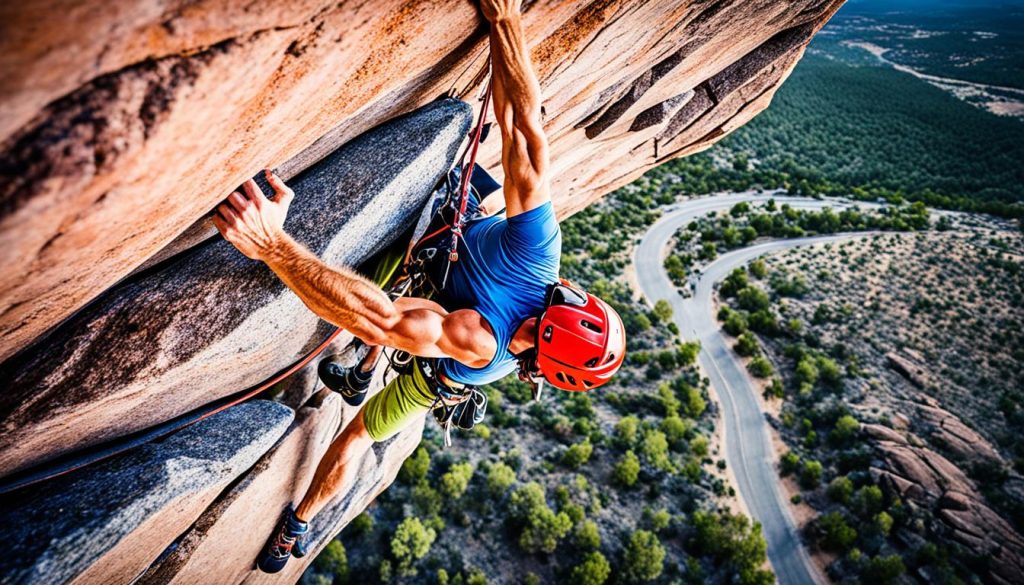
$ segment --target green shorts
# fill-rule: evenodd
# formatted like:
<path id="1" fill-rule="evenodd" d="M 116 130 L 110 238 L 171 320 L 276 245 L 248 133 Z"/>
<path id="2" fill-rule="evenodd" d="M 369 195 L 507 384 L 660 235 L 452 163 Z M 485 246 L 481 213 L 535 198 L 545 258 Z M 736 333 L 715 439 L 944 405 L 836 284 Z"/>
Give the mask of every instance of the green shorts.
<path id="1" fill-rule="evenodd" d="M 365 427 L 370 437 L 377 442 L 385 440 L 395 435 L 417 418 L 428 413 L 435 402 L 435 395 L 428 383 L 417 360 L 414 357 L 411 373 L 398 376 L 389 383 L 382 391 L 375 395 L 367 402 L 362 411 Z"/>

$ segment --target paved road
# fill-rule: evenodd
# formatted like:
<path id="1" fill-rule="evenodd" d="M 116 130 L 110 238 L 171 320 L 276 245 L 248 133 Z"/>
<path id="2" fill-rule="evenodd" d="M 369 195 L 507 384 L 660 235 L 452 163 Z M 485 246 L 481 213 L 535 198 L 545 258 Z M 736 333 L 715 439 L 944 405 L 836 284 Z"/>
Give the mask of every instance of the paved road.
<path id="1" fill-rule="evenodd" d="M 735 268 L 765 254 L 790 248 L 850 238 L 855 235 L 835 235 L 770 241 L 724 254 L 708 266 L 696 281 L 695 294 L 690 298 L 683 298 L 663 270 L 663 257 L 668 241 L 677 230 L 711 211 L 726 210 L 741 201 L 751 202 L 766 201 L 772 194 L 739 193 L 693 200 L 667 208 L 667 212 L 645 235 L 636 250 L 634 260 L 641 291 L 651 304 L 660 299 L 667 299 L 673 307 L 674 319 L 684 338 L 701 342 L 702 348 L 699 359 L 722 406 L 725 429 L 726 459 L 736 477 L 740 495 L 754 518 L 761 522 L 768 545 L 768 556 L 781 585 L 819 584 L 828 582 L 812 562 L 801 542 L 788 508 L 790 504 L 780 491 L 774 463 L 778 459 L 772 447 L 767 423 L 760 410 L 752 380 L 729 346 L 719 329 L 712 311 L 712 286 L 723 279 Z M 786 197 L 778 200 L 800 210 L 850 206 L 845 202 Z"/>

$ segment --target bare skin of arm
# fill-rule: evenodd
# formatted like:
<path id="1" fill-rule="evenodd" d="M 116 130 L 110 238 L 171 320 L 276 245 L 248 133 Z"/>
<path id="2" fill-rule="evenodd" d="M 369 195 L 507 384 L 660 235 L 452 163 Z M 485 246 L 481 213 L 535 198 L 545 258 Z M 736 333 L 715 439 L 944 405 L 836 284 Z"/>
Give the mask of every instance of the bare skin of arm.
<path id="1" fill-rule="evenodd" d="M 495 115 L 502 134 L 502 165 L 505 176 L 503 188 L 507 216 L 511 217 L 530 210 L 550 201 L 549 177 L 549 149 L 541 119 L 542 96 L 540 86 L 532 67 L 521 22 L 521 0 L 482 0 L 481 6 L 482 11 L 491 24 L 490 38 L 492 67 L 492 85 Z M 485 207 L 490 208 L 492 203 L 485 200 Z"/>
<path id="2" fill-rule="evenodd" d="M 425 299 L 400 299 L 394 302 L 376 285 L 348 268 L 329 266 L 290 237 L 282 228 L 293 193 L 276 175 L 267 170 L 267 179 L 275 190 L 274 198 L 266 199 L 252 180 L 243 185 L 244 195 L 235 191 L 218 209 L 214 222 L 224 237 L 248 257 L 264 261 L 317 316 L 349 331 L 369 344 L 393 347 L 421 357 L 451 357 L 471 366 L 485 365 L 492 357 L 496 349 L 494 337 L 486 328 L 479 314 L 471 310 L 447 312 L 439 305 Z"/>

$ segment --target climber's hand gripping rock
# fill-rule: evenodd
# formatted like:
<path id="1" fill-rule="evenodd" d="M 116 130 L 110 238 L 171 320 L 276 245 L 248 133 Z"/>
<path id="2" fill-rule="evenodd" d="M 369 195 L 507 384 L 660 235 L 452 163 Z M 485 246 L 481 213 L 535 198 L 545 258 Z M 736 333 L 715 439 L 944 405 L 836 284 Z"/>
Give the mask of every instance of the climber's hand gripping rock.
<path id="1" fill-rule="evenodd" d="M 267 253 L 272 250 L 284 234 L 283 225 L 290 205 L 294 197 L 294 192 L 274 173 L 267 168 L 264 174 L 276 193 L 270 198 L 265 197 L 258 185 L 251 179 L 243 183 L 242 192 L 236 191 L 231 193 L 223 203 L 217 207 L 213 222 L 224 238 L 230 242 L 247 257 L 263 261 Z"/>

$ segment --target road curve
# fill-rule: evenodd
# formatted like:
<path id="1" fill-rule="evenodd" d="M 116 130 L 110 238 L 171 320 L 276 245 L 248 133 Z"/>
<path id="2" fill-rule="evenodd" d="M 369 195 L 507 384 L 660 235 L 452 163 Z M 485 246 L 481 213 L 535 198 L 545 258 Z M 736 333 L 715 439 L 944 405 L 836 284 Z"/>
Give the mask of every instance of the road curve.
<path id="1" fill-rule="evenodd" d="M 770 241 L 726 253 L 709 265 L 695 281 L 695 291 L 691 299 L 682 297 L 663 269 L 664 251 L 673 234 L 694 220 L 712 211 L 727 210 L 737 203 L 766 201 L 777 194 L 738 193 L 691 200 L 665 208 L 667 213 L 646 232 L 635 252 L 634 263 L 641 291 L 651 304 L 663 298 L 672 305 L 675 321 L 685 339 L 701 341 L 702 347 L 698 360 L 709 378 L 722 407 L 725 424 L 726 459 L 737 479 L 739 493 L 753 517 L 761 523 L 768 546 L 768 556 L 781 585 L 823 584 L 828 582 L 807 554 L 788 509 L 789 503 L 780 490 L 774 464 L 777 458 L 772 447 L 768 426 L 758 404 L 755 388 L 743 365 L 734 354 L 719 329 L 712 311 L 712 295 L 714 284 L 722 280 L 735 268 L 765 254 L 790 248 L 856 237 L 850 234 L 822 236 Z M 799 209 L 815 209 L 853 206 L 843 201 L 790 197 L 780 197 L 778 201 Z"/>

